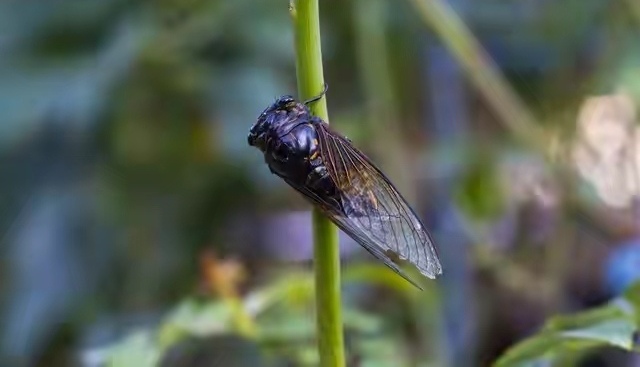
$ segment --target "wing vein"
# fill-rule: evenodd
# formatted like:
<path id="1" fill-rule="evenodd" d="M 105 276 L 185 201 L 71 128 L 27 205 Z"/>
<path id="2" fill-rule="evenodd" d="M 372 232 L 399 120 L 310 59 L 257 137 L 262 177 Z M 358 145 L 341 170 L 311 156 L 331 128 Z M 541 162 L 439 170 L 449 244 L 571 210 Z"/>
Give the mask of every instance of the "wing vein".
<path id="1" fill-rule="evenodd" d="M 345 138 L 335 133 L 322 121 L 316 124 L 320 143 L 320 153 L 331 178 L 339 190 L 342 212 L 332 213 L 332 220 L 336 223 L 340 223 L 339 227 L 378 258 L 386 251 L 392 251 L 401 258 L 414 264 L 423 275 L 434 278 L 442 272 L 436 249 L 428 233 L 420 220 L 403 197 L 381 171 L 361 152 L 357 149 Z"/>

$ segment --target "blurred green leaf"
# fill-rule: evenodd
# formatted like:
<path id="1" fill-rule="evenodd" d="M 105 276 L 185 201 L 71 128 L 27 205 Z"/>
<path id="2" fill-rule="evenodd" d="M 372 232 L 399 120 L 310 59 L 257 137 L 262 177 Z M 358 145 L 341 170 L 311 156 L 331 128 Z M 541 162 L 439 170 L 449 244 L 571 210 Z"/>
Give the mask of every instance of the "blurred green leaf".
<path id="1" fill-rule="evenodd" d="M 319 365 L 319 361 L 320 361 L 318 352 L 316 348 L 314 344 L 309 344 L 308 346 L 304 346 L 299 349 L 296 354 L 300 366 L 315 366 Z"/>
<path id="2" fill-rule="evenodd" d="M 468 167 L 454 195 L 460 209 L 473 219 L 484 220 L 495 218 L 501 214 L 504 203 L 504 199 L 502 193 L 502 189 L 498 180 L 497 168 L 493 157 L 486 153 L 478 153 L 471 157 Z"/>
<path id="3" fill-rule="evenodd" d="M 120 0 L 106 0 L 101 2 L 89 3 L 66 1 L 59 5 L 66 10 L 62 12 L 55 12 L 49 21 L 36 30 L 27 41 L 30 45 L 29 50 L 32 57 L 55 58 L 74 57 L 92 54 L 100 50 L 109 36 L 124 8 L 124 2 Z"/>
<path id="4" fill-rule="evenodd" d="M 309 272 L 289 272 L 288 274 L 274 280 L 269 284 L 249 294 L 245 299 L 245 306 L 253 315 L 259 315 L 277 306 L 284 306 L 287 308 L 303 308 L 308 306 L 313 300 L 313 275 Z"/>
<path id="5" fill-rule="evenodd" d="M 617 87 L 621 87 L 635 99 L 636 103 L 640 102 L 640 69 L 638 66 L 638 60 L 640 60 L 640 47 L 633 41 L 627 41 L 628 47 L 624 47 L 624 55 L 620 59 L 613 72 L 615 76 L 607 82 L 614 84 L 610 89 L 614 89 Z"/>
<path id="6" fill-rule="evenodd" d="M 539 365 L 544 362 L 551 362 L 568 354 L 578 352 L 584 352 L 592 348 L 610 346 L 632 351 L 634 344 L 634 335 L 637 330 L 635 311 L 631 304 L 626 299 L 617 299 L 602 307 L 570 315 L 553 317 L 548 321 L 540 332 L 510 348 L 494 364 L 498 367 L 525 366 Z"/>
<path id="7" fill-rule="evenodd" d="M 356 351 L 362 358 L 361 366 L 365 367 L 404 366 L 409 366 L 407 358 L 409 355 L 404 347 L 398 343 L 398 339 L 387 336 L 371 338 L 365 338 L 358 341 L 355 346 Z"/>
<path id="8" fill-rule="evenodd" d="M 202 366 L 219 367 L 225 367 L 229 366 L 238 367 L 257 367 L 271 365 L 267 363 L 256 343 L 236 336 L 226 335 L 219 335 L 205 338 L 197 338 L 191 337 L 173 346 L 166 353 L 159 364 L 160 367 L 198 367 Z"/>
<path id="9" fill-rule="evenodd" d="M 377 263 L 366 262 L 364 263 L 353 264 L 346 268 L 343 276 L 345 281 L 357 283 L 365 283 L 373 285 L 383 286 L 393 290 L 406 297 L 413 297 L 420 291 L 404 279 L 384 266 Z M 416 275 L 414 269 L 406 268 L 407 272 L 415 278 L 420 279 L 423 275 Z"/>
<path id="10" fill-rule="evenodd" d="M 636 323 L 636 325 L 640 330 L 640 281 L 631 284 L 624 294 L 624 299 L 628 301 L 632 305 L 634 310 L 635 310 L 634 314 Z"/>
<path id="11" fill-rule="evenodd" d="M 175 311 L 172 312 L 160 328 L 159 337 L 159 342 L 162 348 L 172 344 L 186 336 L 206 336 L 227 331 L 231 321 L 232 312 L 226 303 L 220 302 L 212 302 L 200 303 L 193 300 L 187 300 L 180 304 Z"/>
<path id="12" fill-rule="evenodd" d="M 141 331 L 132 334 L 114 346 L 107 349 L 106 366 L 119 367 L 151 367 L 156 366 L 161 356 L 160 349 L 155 345 L 152 334 L 147 331 Z"/>
<path id="13" fill-rule="evenodd" d="M 272 313 L 270 318 L 263 318 L 260 327 L 260 336 L 263 340 L 284 342 L 298 340 L 313 340 L 315 337 L 315 319 L 311 312 L 294 312 L 290 310 L 283 309 L 275 315 Z"/>
<path id="14" fill-rule="evenodd" d="M 163 366 L 184 365 L 196 365 L 202 361 L 216 360 L 222 348 L 209 342 L 214 339 L 234 338 L 231 325 L 232 313 L 227 304 L 214 299 L 199 300 L 192 298 L 183 301 L 171 311 L 155 331 L 132 334 L 111 347 L 105 348 L 105 360 L 132 361 L 133 365 L 145 366 L 145 360 L 156 361 L 161 357 Z M 271 280 L 268 284 L 249 293 L 244 299 L 244 307 L 255 320 L 258 329 L 256 343 L 277 356 L 290 358 L 301 366 L 315 366 L 318 362 L 316 344 L 316 321 L 313 310 L 313 277 L 311 271 L 297 272 L 294 277 L 290 271 Z M 388 325 L 380 314 L 362 310 L 356 303 L 346 301 L 343 308 L 344 326 L 354 344 L 354 354 L 367 366 L 408 365 L 405 340 L 396 336 L 398 330 Z M 437 298 L 436 292 L 418 292 L 408 283 L 382 266 L 368 263 L 351 266 L 344 276 L 351 282 L 363 279 L 386 286 L 398 292 L 402 297 L 420 305 L 416 312 L 425 313 L 425 297 L 429 303 Z M 261 356 L 253 355 L 244 357 L 257 358 Z M 236 358 L 231 354 L 227 358 Z"/>
<path id="15" fill-rule="evenodd" d="M 315 339 L 315 320 L 311 308 L 312 304 L 305 310 L 294 310 L 284 307 L 282 309 L 274 310 L 260 320 L 260 339 L 272 341 L 311 340 Z M 351 307 L 344 307 L 343 314 L 344 326 L 346 330 L 360 334 L 373 334 L 380 333 L 383 323 L 379 316 Z"/>
<path id="16" fill-rule="evenodd" d="M 346 330 L 355 331 L 366 334 L 372 334 L 381 332 L 382 322 L 379 316 L 365 312 L 359 309 L 351 308 L 343 308 L 343 318 Z"/>

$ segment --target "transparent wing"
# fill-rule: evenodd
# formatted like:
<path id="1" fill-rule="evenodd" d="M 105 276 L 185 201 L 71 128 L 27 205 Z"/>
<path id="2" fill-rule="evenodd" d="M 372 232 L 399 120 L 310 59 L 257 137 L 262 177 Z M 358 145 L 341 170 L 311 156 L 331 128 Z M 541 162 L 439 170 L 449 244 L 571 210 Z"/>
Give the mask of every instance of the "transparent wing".
<path id="1" fill-rule="evenodd" d="M 321 157 L 341 196 L 342 203 L 341 214 L 332 216 L 333 221 L 344 231 L 377 257 L 387 251 L 392 251 L 402 259 L 411 262 L 424 275 L 432 279 L 441 274 L 442 270 L 434 244 L 422 223 L 403 197 L 381 171 L 361 152 L 357 149 L 345 138 L 330 130 L 326 123 L 317 123 Z"/>
<path id="2" fill-rule="evenodd" d="M 413 285 L 422 290 L 423 288 L 402 271 L 397 264 L 392 261 L 390 257 L 385 254 L 366 233 L 350 225 L 347 218 L 341 208 L 340 204 L 326 198 L 319 196 L 311 190 L 303 186 L 299 186 L 289 180 L 285 179 L 286 182 L 308 199 L 330 219 L 335 224 L 343 231 L 349 235 L 375 257 L 384 263 L 388 267 Z"/>

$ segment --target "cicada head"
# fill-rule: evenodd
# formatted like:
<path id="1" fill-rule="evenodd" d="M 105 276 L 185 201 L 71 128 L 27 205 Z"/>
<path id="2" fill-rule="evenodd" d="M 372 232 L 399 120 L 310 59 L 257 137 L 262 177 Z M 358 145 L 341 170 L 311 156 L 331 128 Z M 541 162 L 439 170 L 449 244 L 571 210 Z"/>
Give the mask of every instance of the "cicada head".
<path id="1" fill-rule="evenodd" d="M 266 149 L 269 136 L 277 138 L 284 135 L 310 115 L 309 109 L 304 104 L 297 101 L 290 95 L 286 95 L 279 98 L 270 106 L 263 111 L 259 116 L 256 122 L 251 128 L 248 137 L 248 144 L 256 147 L 263 151 Z"/>
<path id="2" fill-rule="evenodd" d="M 261 113 L 256 122 L 251 128 L 248 137 L 248 145 L 257 147 L 264 152 L 267 150 L 270 139 L 277 139 L 287 134 L 295 127 L 310 120 L 311 114 L 308 105 L 319 100 L 326 94 L 328 87 L 326 82 L 321 93 L 301 103 L 291 96 L 287 95 L 282 96 L 278 99 Z"/>

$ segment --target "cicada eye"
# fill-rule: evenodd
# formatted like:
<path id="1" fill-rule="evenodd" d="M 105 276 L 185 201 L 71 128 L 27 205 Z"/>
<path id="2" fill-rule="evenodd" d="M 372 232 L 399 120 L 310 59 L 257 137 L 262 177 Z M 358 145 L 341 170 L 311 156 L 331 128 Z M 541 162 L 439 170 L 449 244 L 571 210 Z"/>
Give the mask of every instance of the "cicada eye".
<path id="1" fill-rule="evenodd" d="M 294 107 L 296 103 L 295 99 L 291 96 L 287 95 L 281 97 L 276 101 L 276 105 L 280 108 L 289 108 Z"/>

